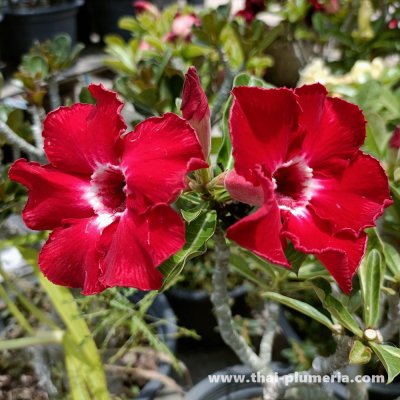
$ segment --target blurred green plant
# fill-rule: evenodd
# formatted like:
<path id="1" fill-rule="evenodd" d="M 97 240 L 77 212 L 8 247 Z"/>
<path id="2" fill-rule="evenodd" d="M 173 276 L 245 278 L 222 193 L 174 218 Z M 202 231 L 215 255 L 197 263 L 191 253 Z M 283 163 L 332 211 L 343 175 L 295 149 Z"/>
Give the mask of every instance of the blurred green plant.
<path id="1" fill-rule="evenodd" d="M 58 91 L 57 78 L 60 74 L 75 63 L 84 47 L 84 45 L 79 43 L 73 46 L 70 35 L 60 34 L 51 39 L 41 42 L 36 42 L 26 55 L 23 56 L 22 61 L 15 75 L 16 80 L 21 84 L 25 92 L 28 103 L 38 107 L 42 107 L 44 96 L 49 92 L 52 110 L 61 104 L 60 103 Z"/>
<path id="2" fill-rule="evenodd" d="M 27 262 L 32 266 L 41 288 L 49 298 L 57 314 L 57 318 L 55 318 L 42 309 L 36 306 L 8 276 L 1 268 L 0 271 L 3 281 L 0 287 L 0 295 L 11 313 L 27 335 L 18 339 L 0 340 L 0 351 L 18 349 L 38 345 L 58 344 L 63 346 L 65 357 L 65 364 L 69 380 L 71 399 L 109 399 L 109 398 L 103 365 L 98 350 L 85 321 L 82 317 L 73 296 L 67 288 L 57 286 L 49 282 L 40 271 L 37 264 L 38 251 L 25 245 L 29 238 L 1 240 L 1 248 L 15 246 L 22 254 Z M 36 325 L 32 324 L 25 314 L 35 317 Z M 11 294 L 17 301 L 13 300 Z"/>
<path id="3" fill-rule="evenodd" d="M 179 107 L 179 99 L 183 84 L 183 76 L 189 66 L 194 65 L 198 70 L 206 93 L 214 107 L 214 115 L 219 114 L 221 106 L 228 96 L 234 74 L 244 69 L 261 77 L 273 63 L 272 58 L 265 54 L 265 50 L 273 43 L 279 32 L 280 28 L 269 29 L 262 21 L 256 20 L 251 24 L 246 24 L 242 18 L 231 18 L 229 6 L 221 6 L 216 9 L 208 9 L 196 14 L 189 6 L 179 10 L 177 6 L 171 6 L 159 13 L 143 12 L 134 17 L 124 17 L 119 22 L 119 27 L 131 32 L 132 38 L 127 42 L 117 35 L 108 35 L 105 39 L 107 56 L 104 63 L 119 74 L 114 86 L 127 100 L 133 103 L 137 111 L 144 116 L 159 115 L 167 111 L 177 111 Z M 183 36 L 175 33 L 179 20 L 183 15 L 193 19 L 193 24 L 186 27 L 190 34 Z"/>

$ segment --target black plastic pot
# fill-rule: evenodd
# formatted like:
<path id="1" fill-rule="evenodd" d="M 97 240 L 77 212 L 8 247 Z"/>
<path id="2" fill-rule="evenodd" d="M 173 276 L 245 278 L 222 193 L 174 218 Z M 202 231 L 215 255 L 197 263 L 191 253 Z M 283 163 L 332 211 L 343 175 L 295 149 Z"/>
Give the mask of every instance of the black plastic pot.
<path id="1" fill-rule="evenodd" d="M 77 38 L 77 23 L 76 18 L 78 9 L 84 2 L 84 0 L 75 0 L 68 3 L 47 7 L 43 7 L 31 9 L 11 10 L 9 9 L 4 12 L 3 33 L 3 41 L 4 57 L 7 62 L 16 65 L 20 62 L 21 56 L 29 50 L 35 40 L 42 41 L 53 37 L 60 33 L 65 33 L 71 36 L 72 42 L 75 43 Z"/>
<path id="2" fill-rule="evenodd" d="M 126 39 L 130 39 L 130 32 L 122 30 L 118 28 L 118 22 L 121 17 L 126 16 L 132 16 L 134 13 L 133 4 L 133 0 L 90 0 L 86 3 L 91 16 L 93 29 L 97 33 L 102 37 L 110 33 L 117 33 Z"/>
<path id="3" fill-rule="evenodd" d="M 217 322 L 213 313 L 213 306 L 208 292 L 199 290 L 195 291 L 178 287 L 174 287 L 165 293 L 178 319 L 178 324 L 187 328 L 195 330 L 207 344 L 214 345 L 221 344 L 222 340 L 217 330 Z M 239 286 L 229 293 L 233 301 L 231 309 L 234 315 L 249 315 L 249 309 L 246 303 L 245 298 L 247 291 L 246 286 Z"/>
<path id="4" fill-rule="evenodd" d="M 400 394 L 400 383 L 393 383 L 389 385 L 383 384 L 372 383 L 368 386 L 369 400 L 394 400 L 399 398 Z"/>
<path id="5" fill-rule="evenodd" d="M 176 317 L 165 295 L 159 293 L 148 310 L 148 314 L 164 321 L 168 321 L 168 323 L 160 324 L 158 328 L 158 337 L 165 343 L 172 353 L 176 353 Z M 151 380 L 142 388 L 135 400 L 153 400 L 162 387 L 162 383 L 157 380 Z M 158 372 L 163 375 L 169 375 L 171 372 L 171 365 L 167 363 L 161 363 L 159 367 Z M 140 292 L 132 296 L 131 300 L 135 302 L 139 301 L 145 294 Z"/>

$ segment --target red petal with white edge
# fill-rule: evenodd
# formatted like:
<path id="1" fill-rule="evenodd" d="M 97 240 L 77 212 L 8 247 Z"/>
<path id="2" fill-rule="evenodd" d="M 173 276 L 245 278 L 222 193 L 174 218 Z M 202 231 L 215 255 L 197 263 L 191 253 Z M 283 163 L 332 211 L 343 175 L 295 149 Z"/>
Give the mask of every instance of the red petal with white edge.
<path id="1" fill-rule="evenodd" d="M 338 98 L 333 98 L 327 97 L 326 89 L 320 84 L 307 85 L 295 90 L 295 93 L 298 97 L 303 113 L 300 118 L 300 124 L 306 129 L 307 133 L 304 139 L 302 147 L 302 151 L 305 155 L 305 159 L 309 166 L 314 169 L 315 173 L 330 176 L 340 171 L 347 166 L 349 162 L 357 153 L 359 148 L 363 143 L 365 139 L 365 126 L 366 122 L 360 109 L 355 105 Z"/>
<path id="2" fill-rule="evenodd" d="M 105 256 L 101 266 L 105 273 L 101 279 L 102 283 L 107 286 L 124 286 L 137 288 L 143 290 L 160 289 L 162 282 L 162 275 L 157 268 L 162 262 L 181 249 L 185 243 L 184 232 L 184 224 L 180 216 L 167 205 L 157 205 L 142 214 L 138 214 L 130 210 L 126 210 L 120 219 L 105 229 L 102 239 L 102 246 Z"/>
<path id="3" fill-rule="evenodd" d="M 352 279 L 365 253 L 367 238 L 366 233 L 361 233 L 359 237 L 355 238 L 345 233 L 338 234 L 334 236 L 330 230 L 331 228 L 328 222 L 320 220 L 307 210 L 303 214 L 298 216 L 290 215 L 285 224 L 283 235 L 292 241 L 296 249 L 307 254 L 314 254 L 325 266 L 344 292 L 347 294 L 352 290 Z"/>
<path id="4" fill-rule="evenodd" d="M 264 194 L 265 202 L 256 212 L 242 219 L 227 229 L 227 237 L 235 242 L 239 245 L 249 250 L 273 263 L 288 267 L 290 266 L 285 256 L 280 235 L 282 227 L 280 213 L 277 204 L 273 195 L 273 189 L 272 182 L 262 177 L 262 186 L 264 190 Z"/>
<path id="5" fill-rule="evenodd" d="M 257 180 L 251 171 L 255 165 L 265 165 L 271 174 L 278 165 L 286 161 L 286 157 L 290 143 L 297 135 L 299 107 L 295 96 L 290 89 L 266 89 L 255 87 L 235 87 L 232 92 L 234 99 L 230 114 L 229 123 L 235 161 L 235 168 L 238 173 L 253 181 Z"/>
<path id="6" fill-rule="evenodd" d="M 149 206 L 159 203 L 169 203 L 174 201 L 185 186 L 185 178 L 188 172 L 197 169 L 207 167 L 207 163 L 203 160 L 203 154 L 194 130 L 186 121 L 171 113 L 167 113 L 163 116 L 150 118 L 139 124 L 134 131 L 124 137 L 124 149 L 121 166 L 127 181 L 127 194 L 134 200 L 135 208 L 141 212 Z"/>
<path id="7" fill-rule="evenodd" d="M 82 293 L 86 295 L 99 293 L 107 288 L 98 281 L 101 273 L 99 262 L 99 254 L 96 250 L 96 243 L 98 240 L 100 232 L 94 218 L 89 219 L 71 220 L 63 227 L 57 228 L 50 236 L 43 248 L 39 256 L 39 266 L 45 276 L 52 282 L 59 285 L 75 288 L 82 288 Z"/>
<path id="8" fill-rule="evenodd" d="M 36 162 L 29 162 L 23 159 L 19 159 L 14 163 L 10 169 L 9 174 L 10 179 L 19 182 L 28 188 L 29 192 L 29 198 L 22 215 L 27 226 L 32 229 L 39 230 L 53 229 L 61 225 L 63 220 L 67 218 L 80 218 L 89 217 L 94 214 L 92 208 L 85 198 L 85 194 L 90 188 L 89 177 L 72 175 L 61 172 L 50 165 L 43 166 Z"/>
<path id="9" fill-rule="evenodd" d="M 377 218 L 383 214 L 384 208 L 392 204 L 389 190 L 388 179 L 383 169 L 377 160 L 366 154 L 360 152 L 349 166 L 344 171 L 340 179 L 321 179 L 318 181 L 321 188 L 310 200 L 310 204 L 316 214 L 321 218 L 327 220 L 331 223 L 334 232 L 344 231 L 348 231 L 358 236 L 361 230 L 367 227 L 374 226 Z"/>
<path id="10" fill-rule="evenodd" d="M 122 142 L 120 136 L 126 130 L 126 126 L 120 113 L 123 106 L 122 102 L 118 100 L 116 93 L 105 89 L 102 85 L 91 84 L 88 89 L 96 100 L 96 105 L 88 104 L 76 104 L 70 107 L 61 107 L 49 114 L 44 121 L 43 135 L 44 139 L 44 148 L 49 161 L 56 167 L 64 171 L 82 174 L 91 174 L 99 164 L 118 164 L 121 151 Z"/>

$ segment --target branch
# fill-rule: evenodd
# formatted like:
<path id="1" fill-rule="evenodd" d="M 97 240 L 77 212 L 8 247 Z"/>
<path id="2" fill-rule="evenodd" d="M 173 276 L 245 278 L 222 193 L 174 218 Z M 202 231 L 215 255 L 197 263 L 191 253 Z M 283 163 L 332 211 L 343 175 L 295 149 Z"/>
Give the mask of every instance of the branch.
<path id="1" fill-rule="evenodd" d="M 212 279 L 213 289 L 211 297 L 221 336 L 225 342 L 236 354 L 241 361 L 250 367 L 255 371 L 263 370 L 265 366 L 261 359 L 238 333 L 234 326 L 231 310 L 229 304 L 229 299 L 227 287 L 227 277 L 230 253 L 228 246 L 227 246 L 223 232 L 218 226 L 214 236 L 215 244 L 215 266 Z"/>
<path id="2" fill-rule="evenodd" d="M 273 343 L 277 325 L 277 321 L 279 316 L 279 306 L 275 303 L 271 303 L 269 302 L 265 304 L 264 309 L 262 314 L 262 318 L 264 323 L 264 333 L 261 340 L 260 347 L 259 355 L 264 364 L 268 364 L 271 362 Z"/>
<path id="3" fill-rule="evenodd" d="M 42 120 L 39 109 L 35 106 L 29 107 L 29 111 L 32 116 L 33 122 L 32 131 L 35 144 L 37 148 L 42 150 L 44 146 L 44 144 L 42 134 Z"/>
<path id="4" fill-rule="evenodd" d="M 217 122 L 221 109 L 223 105 L 229 97 L 233 84 L 235 76 L 243 69 L 243 66 L 239 67 L 237 71 L 233 71 L 226 56 L 222 50 L 217 47 L 217 51 L 221 61 L 224 67 L 224 72 L 225 74 L 223 82 L 217 94 L 217 96 L 212 109 L 211 126 L 212 126 Z"/>
<path id="5" fill-rule="evenodd" d="M 22 138 L 9 127 L 5 122 L 0 120 L 0 133 L 3 134 L 6 139 L 10 144 L 15 145 L 21 150 L 28 154 L 33 155 L 39 157 L 43 157 L 44 153 L 42 149 L 37 148 L 26 141 Z"/>
<path id="6" fill-rule="evenodd" d="M 59 85 L 55 76 L 52 76 L 48 81 L 48 91 L 50 102 L 51 111 L 52 110 L 54 110 L 61 106 L 61 100 L 59 90 Z"/>
<path id="7" fill-rule="evenodd" d="M 297 377 L 295 382 L 295 373 L 285 375 L 280 377 L 278 381 L 278 389 L 281 395 L 290 388 L 296 387 L 308 384 L 315 384 L 312 379 L 308 380 L 304 377 L 311 375 L 316 376 L 323 376 L 328 375 L 349 365 L 349 353 L 354 340 L 347 336 L 336 336 L 337 347 L 335 353 L 328 357 L 318 357 L 314 359 L 312 368 L 308 370 L 296 373 Z"/>

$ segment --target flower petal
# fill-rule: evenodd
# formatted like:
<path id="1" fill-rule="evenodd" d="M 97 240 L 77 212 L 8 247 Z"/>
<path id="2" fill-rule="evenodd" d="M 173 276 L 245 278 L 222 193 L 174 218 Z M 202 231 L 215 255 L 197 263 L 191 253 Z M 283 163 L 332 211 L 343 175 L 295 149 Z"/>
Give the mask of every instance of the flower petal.
<path id="1" fill-rule="evenodd" d="M 203 158 L 202 150 L 193 129 L 186 121 L 171 113 L 167 113 L 162 117 L 150 118 L 140 124 L 131 132 L 124 137 L 124 149 L 121 166 L 127 181 L 127 194 L 133 199 L 138 211 L 158 203 L 168 203 L 173 202 L 185 186 L 185 178 L 188 172 L 196 169 L 208 167 Z"/>
<path id="2" fill-rule="evenodd" d="M 30 229 L 41 230 L 54 229 L 62 224 L 63 219 L 70 218 L 79 218 L 90 217 L 94 213 L 89 203 L 85 198 L 85 194 L 88 190 L 90 185 L 88 177 L 67 174 L 59 171 L 50 165 L 43 166 L 36 162 L 29 162 L 23 159 L 19 159 L 12 166 L 9 172 L 10 179 L 19 182 L 28 188 L 29 192 L 29 199 L 22 214 L 26 224 Z"/>
<path id="3" fill-rule="evenodd" d="M 264 191 L 264 204 L 254 213 L 242 219 L 228 228 L 226 236 L 241 246 L 249 250 L 273 263 L 288 267 L 290 266 L 285 256 L 280 235 L 282 227 L 280 213 L 276 202 L 273 196 L 273 186 L 270 180 L 265 178 L 261 180 Z"/>
<path id="4" fill-rule="evenodd" d="M 340 179 L 321 179 L 317 181 L 321 189 L 311 198 L 310 204 L 316 214 L 322 219 L 329 220 L 335 233 L 342 231 L 348 231 L 358 236 L 361 230 L 367 227 L 374 226 L 377 218 L 383 214 L 384 208 L 392 204 L 389 190 L 388 179 L 383 169 L 377 160 L 366 154 L 359 152 L 358 156 L 353 161 L 344 171 Z"/>
<path id="5" fill-rule="evenodd" d="M 116 93 L 107 90 L 101 85 L 89 85 L 89 90 L 97 102 L 96 105 L 88 104 L 76 104 L 70 107 L 61 107 L 49 114 L 44 121 L 43 135 L 45 152 L 52 165 L 64 171 L 82 174 L 90 174 L 101 164 L 118 164 L 121 151 L 122 142 L 119 136 L 127 129 L 120 112 L 124 104 L 118 100 Z"/>
<path id="6" fill-rule="evenodd" d="M 327 97 L 327 92 L 323 85 L 317 84 L 303 86 L 295 90 L 295 94 L 299 97 L 299 103 L 303 111 L 300 120 L 300 124 L 306 129 L 307 133 L 304 139 L 302 147 L 302 151 L 309 166 L 319 173 L 330 176 L 346 167 L 351 159 L 357 154 L 359 148 L 363 143 L 365 139 L 365 119 L 360 109 L 355 105 L 338 98 L 333 98 Z"/>
<path id="7" fill-rule="evenodd" d="M 128 210 L 123 214 L 120 220 L 106 228 L 102 239 L 105 256 L 101 266 L 105 273 L 101 279 L 102 283 L 107 286 L 124 286 L 133 287 L 143 290 L 160 289 L 162 282 L 162 275 L 157 268 L 160 264 L 183 247 L 185 241 L 184 234 L 184 224 L 179 215 L 168 206 L 161 204 L 148 209 L 146 213 L 140 214 Z"/>
<path id="8" fill-rule="evenodd" d="M 256 186 L 252 183 L 248 181 L 234 170 L 228 172 L 226 176 L 224 181 L 225 187 L 233 199 L 250 205 L 261 206 L 264 200 L 264 192 L 261 186 Z"/>
<path id="9" fill-rule="evenodd" d="M 365 252 L 367 237 L 366 233 L 361 233 L 359 237 L 355 238 L 345 233 L 334 235 L 331 233 L 329 223 L 320 220 L 307 210 L 300 215 L 290 215 L 285 223 L 283 235 L 292 241 L 296 249 L 307 254 L 314 254 L 325 266 L 344 292 L 348 294 L 352 288 L 352 279 L 358 267 Z"/>
<path id="10" fill-rule="evenodd" d="M 45 276 L 52 282 L 59 285 L 75 288 L 83 288 L 82 293 L 86 295 L 98 293 L 104 290 L 106 287 L 98 281 L 101 273 L 99 261 L 100 253 L 97 252 L 96 247 L 100 232 L 94 218 L 89 219 L 69 220 L 64 227 L 57 228 L 50 236 L 43 248 L 39 256 L 39 262 L 40 268 Z"/>
<path id="11" fill-rule="evenodd" d="M 196 132 L 199 141 L 203 150 L 204 156 L 206 159 L 210 153 L 211 143 L 211 135 L 210 112 L 208 100 L 203 90 L 195 67 L 190 67 L 185 77 L 182 96 L 182 103 L 181 107 L 183 118 L 186 119 Z"/>
<path id="12" fill-rule="evenodd" d="M 253 181 L 256 179 L 251 171 L 255 165 L 265 165 L 271 174 L 278 165 L 285 162 L 290 142 L 297 133 L 298 127 L 297 123 L 299 107 L 292 91 L 288 89 L 266 89 L 255 87 L 235 87 L 232 92 L 234 98 L 229 120 L 233 149 L 233 155 L 235 159 L 235 168 L 239 174 Z"/>

